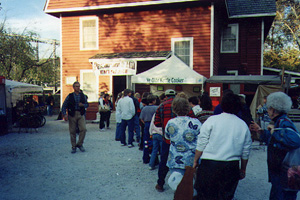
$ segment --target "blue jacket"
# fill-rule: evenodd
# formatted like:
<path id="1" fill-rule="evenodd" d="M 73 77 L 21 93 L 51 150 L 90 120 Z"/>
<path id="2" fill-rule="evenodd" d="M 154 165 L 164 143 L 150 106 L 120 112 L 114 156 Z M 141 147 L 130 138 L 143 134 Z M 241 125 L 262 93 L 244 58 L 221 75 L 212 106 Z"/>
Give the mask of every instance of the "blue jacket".
<path id="1" fill-rule="evenodd" d="M 287 116 L 286 114 L 283 114 L 273 119 L 275 121 L 274 126 L 274 131 L 272 135 L 269 130 L 264 130 L 264 132 L 261 136 L 261 139 L 268 144 L 267 160 L 269 173 L 274 173 L 279 175 L 281 167 L 282 162 L 287 152 L 296 148 L 300 147 L 300 136 L 299 132 L 293 123 Z"/>

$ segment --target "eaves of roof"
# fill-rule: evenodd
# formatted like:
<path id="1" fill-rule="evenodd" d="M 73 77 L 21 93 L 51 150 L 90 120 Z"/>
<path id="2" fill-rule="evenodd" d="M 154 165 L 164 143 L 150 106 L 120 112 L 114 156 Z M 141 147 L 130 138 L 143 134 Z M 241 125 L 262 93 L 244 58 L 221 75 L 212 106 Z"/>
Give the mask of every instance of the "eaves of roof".
<path id="1" fill-rule="evenodd" d="M 125 59 L 144 60 L 163 60 L 167 58 L 171 55 L 171 51 L 151 51 L 149 52 L 129 52 L 117 53 L 113 53 L 97 54 L 90 58 L 89 58 L 90 60 L 101 59 Z"/>
<path id="2" fill-rule="evenodd" d="M 48 9 L 48 0 L 44 10 L 45 13 L 56 15 L 54 14 L 64 13 L 77 12 L 81 11 L 86 12 L 86 11 L 103 10 L 111 9 L 126 8 L 144 6 L 152 6 L 166 4 L 182 3 L 189 2 L 196 2 L 200 0 L 158 0 L 154 1 L 148 0 L 150 1 L 140 2 L 125 3 L 115 4 L 104 5 L 90 6 L 80 7 L 64 8 L 52 9 Z"/>
<path id="3" fill-rule="evenodd" d="M 277 85 L 282 83 L 281 82 L 280 76 L 272 75 L 263 75 L 265 76 L 257 75 L 244 75 L 230 76 L 226 75 L 222 76 L 223 75 L 219 76 L 213 76 L 206 80 L 206 82 L 211 83 L 219 83 L 238 84 L 242 84 L 240 83 L 247 84 L 273 84 Z"/>
<path id="4" fill-rule="evenodd" d="M 226 0 L 226 5 L 228 13 L 228 17 L 231 18 L 239 18 L 258 17 L 266 17 L 270 16 L 274 17 L 276 14 L 276 4 L 275 0 Z"/>

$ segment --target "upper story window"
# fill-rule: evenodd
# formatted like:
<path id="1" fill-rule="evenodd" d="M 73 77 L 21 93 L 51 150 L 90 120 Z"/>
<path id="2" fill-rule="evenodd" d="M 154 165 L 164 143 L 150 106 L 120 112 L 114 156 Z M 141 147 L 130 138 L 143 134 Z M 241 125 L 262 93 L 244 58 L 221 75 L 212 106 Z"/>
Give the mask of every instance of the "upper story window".
<path id="1" fill-rule="evenodd" d="M 239 30 L 238 24 L 229 24 L 228 26 L 223 28 L 221 42 L 221 53 L 238 53 L 238 28 Z"/>
<path id="2" fill-rule="evenodd" d="M 172 38 L 171 43 L 171 48 L 172 52 L 174 52 L 177 57 L 178 57 L 185 63 L 192 68 L 193 68 L 193 37 L 187 37 L 183 38 Z"/>
<path id="3" fill-rule="evenodd" d="M 83 50 L 97 50 L 98 48 L 98 17 L 82 17 L 84 18 L 80 18 L 80 49 Z"/>

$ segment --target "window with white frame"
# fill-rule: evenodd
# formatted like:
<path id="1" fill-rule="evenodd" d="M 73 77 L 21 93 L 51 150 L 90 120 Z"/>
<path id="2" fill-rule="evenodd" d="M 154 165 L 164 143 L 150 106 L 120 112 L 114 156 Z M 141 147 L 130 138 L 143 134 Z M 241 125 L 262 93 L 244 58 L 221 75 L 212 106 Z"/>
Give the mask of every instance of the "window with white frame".
<path id="1" fill-rule="evenodd" d="M 178 57 L 185 63 L 192 68 L 193 68 L 193 37 L 187 37 L 183 38 L 172 38 L 171 41 L 171 49 L 174 54 Z"/>
<path id="2" fill-rule="evenodd" d="M 96 76 L 93 71 L 94 70 L 81 70 L 80 72 L 81 88 L 83 91 L 88 97 L 88 102 L 97 102 L 98 100 L 98 92 L 99 80 L 99 76 Z"/>
<path id="3" fill-rule="evenodd" d="M 82 17 L 84 18 L 80 18 L 80 49 L 83 50 L 97 50 L 98 48 L 98 17 Z"/>
<path id="4" fill-rule="evenodd" d="M 228 24 L 227 26 L 223 28 L 221 42 L 221 53 L 238 53 L 238 32 L 239 28 L 238 24 Z"/>

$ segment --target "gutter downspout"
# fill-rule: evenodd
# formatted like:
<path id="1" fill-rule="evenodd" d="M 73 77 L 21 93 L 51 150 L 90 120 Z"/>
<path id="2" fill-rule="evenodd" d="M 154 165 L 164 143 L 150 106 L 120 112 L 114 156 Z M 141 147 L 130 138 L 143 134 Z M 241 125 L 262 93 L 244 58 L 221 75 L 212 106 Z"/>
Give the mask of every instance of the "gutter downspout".
<path id="1" fill-rule="evenodd" d="M 210 77 L 213 76 L 214 64 L 214 36 L 214 3 L 211 3 L 211 28 L 210 49 Z"/>
<path id="2" fill-rule="evenodd" d="M 265 27 L 264 23 L 264 19 L 262 19 L 262 25 L 261 40 L 261 73 L 259 74 L 263 75 L 263 69 L 264 55 L 264 25 Z"/>

